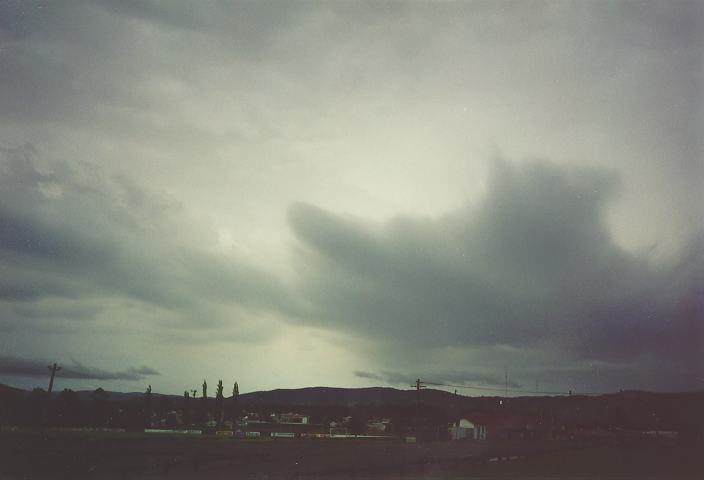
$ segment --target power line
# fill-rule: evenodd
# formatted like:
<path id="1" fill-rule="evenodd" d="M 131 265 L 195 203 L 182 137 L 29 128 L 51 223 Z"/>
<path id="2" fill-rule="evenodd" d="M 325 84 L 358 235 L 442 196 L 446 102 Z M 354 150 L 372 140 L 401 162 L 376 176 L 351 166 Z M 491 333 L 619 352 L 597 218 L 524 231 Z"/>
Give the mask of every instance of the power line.
<path id="1" fill-rule="evenodd" d="M 506 388 L 482 386 L 449 384 L 437 382 L 423 381 L 426 385 L 428 385 L 469 389 L 500 392 L 509 393 L 538 394 L 549 395 L 574 395 L 571 390 L 567 392 L 547 391 L 530 391 L 519 389 L 510 389 Z M 580 392 L 579 395 L 602 395 L 605 393 L 588 392 L 590 393 Z"/>
<path id="2" fill-rule="evenodd" d="M 424 382 L 428 385 L 450 387 L 457 388 L 470 389 L 499 392 L 510 393 L 540 393 L 558 395 L 568 395 L 568 392 L 539 392 L 527 391 L 516 389 L 512 389 L 497 387 L 477 386 L 449 384 L 434 382 L 425 381 L 427 382 Z"/>
<path id="3" fill-rule="evenodd" d="M 418 415 L 420 410 L 420 394 L 421 390 L 426 388 L 425 382 L 422 382 L 420 378 L 418 378 L 415 383 L 415 384 L 410 386 L 416 388 L 416 415 Z"/>

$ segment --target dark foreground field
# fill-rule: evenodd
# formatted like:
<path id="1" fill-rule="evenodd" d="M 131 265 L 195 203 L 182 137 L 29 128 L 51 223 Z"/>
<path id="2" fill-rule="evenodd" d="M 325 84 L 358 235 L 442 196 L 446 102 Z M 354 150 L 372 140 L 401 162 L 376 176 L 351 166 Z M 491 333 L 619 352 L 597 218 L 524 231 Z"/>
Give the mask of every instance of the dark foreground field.
<path id="1" fill-rule="evenodd" d="M 704 478 L 700 450 L 697 445 L 682 445 L 654 440 L 580 442 L 462 443 L 439 442 L 412 444 L 347 440 L 306 440 L 250 441 L 212 438 L 148 437 L 141 435 L 103 435 L 55 434 L 51 435 L 4 433 L 0 435 L 0 479 L 152 479 L 299 478 L 336 479 L 345 478 L 411 479 L 432 478 L 559 478 L 572 477 L 601 479 L 630 478 Z"/>

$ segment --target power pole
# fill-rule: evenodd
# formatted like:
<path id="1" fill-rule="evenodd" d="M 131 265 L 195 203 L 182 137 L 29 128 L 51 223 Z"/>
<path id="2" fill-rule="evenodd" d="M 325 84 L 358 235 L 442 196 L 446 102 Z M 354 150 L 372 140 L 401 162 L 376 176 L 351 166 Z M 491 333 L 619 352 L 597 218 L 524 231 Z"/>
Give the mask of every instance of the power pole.
<path id="1" fill-rule="evenodd" d="M 50 418 L 50 412 L 51 394 L 53 389 L 53 385 L 56 373 L 62 369 L 62 367 L 58 366 L 56 362 L 46 367 L 52 372 L 51 373 L 50 379 L 48 387 L 47 396 L 41 412 L 41 419 L 42 427 L 48 425 Z"/>
<path id="2" fill-rule="evenodd" d="M 454 389 L 454 394 L 452 398 L 453 399 L 452 403 L 451 413 L 452 417 L 452 421 L 455 426 L 459 426 L 459 403 L 458 398 L 457 389 Z"/>
<path id="3" fill-rule="evenodd" d="M 420 409 L 420 395 L 421 389 L 425 389 L 427 387 L 423 383 L 420 378 L 418 378 L 415 383 L 415 384 L 410 386 L 416 388 L 416 417 L 420 416 L 419 415 Z"/>
<path id="4" fill-rule="evenodd" d="M 152 424 L 152 388 L 150 384 L 149 385 L 145 392 L 145 399 L 144 422 L 145 428 L 151 428 Z"/>
<path id="5" fill-rule="evenodd" d="M 508 395 L 508 387 L 509 383 L 508 376 L 508 371 L 506 367 L 505 370 L 505 397 L 509 396 Z"/>
<path id="6" fill-rule="evenodd" d="M 50 395 L 52 391 L 53 387 L 54 380 L 56 372 L 61 370 L 63 368 L 54 363 L 52 364 L 54 365 L 50 365 L 47 367 L 51 372 L 50 380 L 48 388 L 48 394 Z"/>

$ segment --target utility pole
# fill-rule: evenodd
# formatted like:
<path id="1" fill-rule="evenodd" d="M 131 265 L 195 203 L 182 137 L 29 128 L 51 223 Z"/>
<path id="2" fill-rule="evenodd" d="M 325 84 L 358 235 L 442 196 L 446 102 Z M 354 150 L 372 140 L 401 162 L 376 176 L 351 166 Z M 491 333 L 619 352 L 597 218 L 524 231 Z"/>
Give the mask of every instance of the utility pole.
<path id="1" fill-rule="evenodd" d="M 151 428 L 152 424 L 152 388 L 150 384 L 149 385 L 145 392 L 145 407 L 144 414 L 145 412 L 144 421 L 145 428 Z"/>
<path id="2" fill-rule="evenodd" d="M 452 407 L 451 409 L 452 421 L 455 426 L 459 426 L 459 403 L 458 398 L 457 389 L 454 389 L 454 394 L 452 398 Z"/>
<path id="3" fill-rule="evenodd" d="M 63 368 L 59 366 L 55 362 L 51 365 L 47 366 L 51 373 L 50 379 L 48 387 L 47 396 L 41 412 L 40 411 L 42 427 L 48 425 L 49 421 L 50 412 L 51 394 L 53 389 L 53 385 L 56 373 Z"/>
<path id="4" fill-rule="evenodd" d="M 54 365 L 49 365 L 47 368 L 51 371 L 51 375 L 49 384 L 48 389 L 48 393 L 50 397 L 51 392 L 52 392 L 54 380 L 56 372 L 61 370 L 63 368 L 54 363 L 52 364 Z"/>
<path id="5" fill-rule="evenodd" d="M 420 409 L 420 395 L 421 389 L 425 389 L 427 387 L 423 383 L 420 378 L 418 378 L 415 383 L 415 384 L 410 386 L 416 388 L 416 417 L 420 416 L 419 415 Z"/>
<path id="6" fill-rule="evenodd" d="M 505 397 L 509 396 L 508 395 L 508 387 L 509 383 L 508 376 L 508 371 L 506 367 L 505 370 Z"/>

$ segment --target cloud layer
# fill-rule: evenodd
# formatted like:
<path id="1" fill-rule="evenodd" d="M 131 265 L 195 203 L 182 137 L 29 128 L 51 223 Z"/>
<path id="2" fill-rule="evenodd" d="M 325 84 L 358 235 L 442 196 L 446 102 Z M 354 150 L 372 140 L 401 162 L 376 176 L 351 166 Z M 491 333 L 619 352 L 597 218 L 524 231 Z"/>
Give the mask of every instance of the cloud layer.
<path id="1" fill-rule="evenodd" d="M 125 370 L 115 371 L 110 371 L 85 365 L 74 360 L 69 364 L 61 365 L 59 377 L 69 379 L 94 380 L 141 380 L 150 376 L 161 375 L 155 369 L 146 366 L 132 367 Z M 27 377 L 37 377 L 44 378 L 48 377 L 48 366 L 50 362 L 4 355 L 0 355 L 0 375 L 5 375 Z"/>
<path id="2" fill-rule="evenodd" d="M 516 168 L 506 161 L 497 161 L 483 198 L 476 204 L 438 218 L 397 217 L 380 225 L 327 212 L 311 205 L 294 205 L 288 217 L 305 250 L 305 260 L 301 261 L 302 294 L 310 301 L 320 324 L 407 350 L 444 347 L 515 347 L 551 351 L 565 362 L 581 360 L 620 362 L 655 356 L 686 375 L 693 384 L 701 382 L 702 309 L 704 260 L 701 242 L 694 243 L 684 256 L 658 265 L 650 257 L 625 251 L 613 242 L 604 220 L 605 207 L 619 185 L 614 176 L 599 170 L 563 168 L 546 162 L 532 162 Z"/>
<path id="3" fill-rule="evenodd" d="M 619 192 L 618 176 L 602 169 L 566 167 L 539 160 L 519 165 L 505 160 L 496 160 L 483 194 L 476 202 L 436 218 L 399 216 L 382 223 L 331 213 L 309 204 L 293 204 L 287 219 L 299 243 L 293 250 L 294 281 L 287 281 L 232 256 L 218 255 L 212 246 L 214 233 L 184 228 L 188 215 L 171 199 L 158 196 L 125 179 L 67 162 L 42 162 L 31 147 L 2 151 L 0 201 L 0 253 L 3 259 L 0 295 L 1 325 L 5 331 L 76 332 L 98 322 L 111 310 L 118 316 L 137 315 L 138 322 L 106 323 L 107 328 L 140 331 L 171 342 L 180 336 L 189 342 L 208 337 L 252 342 L 260 335 L 252 316 L 277 315 L 282 321 L 346 334 L 354 347 L 370 342 L 378 347 L 370 360 L 383 364 L 391 356 L 415 366 L 412 371 L 354 371 L 355 377 L 399 384 L 417 377 L 422 358 L 446 349 L 484 353 L 484 363 L 462 371 L 438 365 L 420 370 L 438 381 L 502 385 L 500 371 L 508 363 L 521 363 L 516 352 L 531 359 L 533 372 L 513 372 L 536 377 L 535 365 L 541 365 L 544 377 L 557 360 L 577 374 L 587 365 L 599 365 L 614 377 L 648 358 L 659 377 L 675 378 L 680 389 L 701 383 L 703 255 L 701 241 L 694 242 L 682 255 L 664 260 L 624 250 L 613 241 L 605 221 L 606 206 Z M 112 372 L 75 365 L 66 378 L 141 380 L 136 370 Z"/>
<path id="4" fill-rule="evenodd" d="M 422 3 L 99 1 L 0 3 L 0 351 L 20 358 L 79 358 L 108 372 L 137 362 L 163 371 L 156 386 L 176 393 L 208 376 L 236 377 L 245 390 L 325 384 L 362 386 L 419 377 L 503 385 L 505 368 L 518 385 L 552 384 L 553 389 L 701 388 L 703 175 L 702 148 L 704 58 L 701 2 L 460 2 Z M 137 380 L 123 379 L 105 387 L 135 389 Z"/>
<path id="5" fill-rule="evenodd" d="M 83 317 L 91 318 L 109 302 L 95 305 L 96 299 L 123 298 L 157 311 L 165 325 L 186 328 L 221 325 L 225 321 L 223 313 L 211 305 L 235 305 L 243 309 L 285 309 L 291 314 L 295 309 L 282 283 L 276 278 L 231 256 L 217 256 L 213 249 L 214 233 L 196 230 L 184 210 L 172 199 L 149 192 L 126 178 L 108 174 L 95 165 L 79 165 L 62 161 L 43 161 L 28 147 L 0 150 L 0 254 L 4 260 L 0 280 L 0 297 L 5 314 L 0 321 L 4 329 L 18 327 L 31 328 L 31 321 L 50 315 L 57 319 L 68 317 L 75 321 Z"/>

